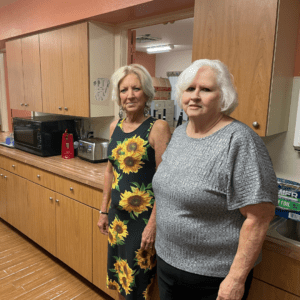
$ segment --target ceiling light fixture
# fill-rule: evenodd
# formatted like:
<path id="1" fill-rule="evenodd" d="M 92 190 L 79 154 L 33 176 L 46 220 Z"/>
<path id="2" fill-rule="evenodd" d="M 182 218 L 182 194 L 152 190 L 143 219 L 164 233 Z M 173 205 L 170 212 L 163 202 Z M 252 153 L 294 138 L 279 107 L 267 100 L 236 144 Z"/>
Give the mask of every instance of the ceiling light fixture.
<path id="1" fill-rule="evenodd" d="M 151 47 L 149 47 L 146 49 L 148 54 L 154 54 L 168 52 L 172 50 L 173 48 L 174 50 L 174 45 L 170 44 L 166 44 L 168 45 L 159 45 Z"/>

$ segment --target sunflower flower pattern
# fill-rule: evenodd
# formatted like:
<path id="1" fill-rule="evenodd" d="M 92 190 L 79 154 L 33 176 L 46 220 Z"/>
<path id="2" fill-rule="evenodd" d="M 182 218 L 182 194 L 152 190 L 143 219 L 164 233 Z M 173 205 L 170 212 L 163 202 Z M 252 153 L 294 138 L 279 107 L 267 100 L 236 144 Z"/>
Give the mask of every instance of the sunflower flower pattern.
<path id="1" fill-rule="evenodd" d="M 149 117 L 133 132 L 127 133 L 123 132 L 123 125 L 124 119 L 120 119 L 112 135 L 108 148 L 109 160 L 113 166 L 113 174 L 111 196 L 111 203 L 109 211 L 108 248 L 108 271 L 106 284 L 109 289 L 116 290 L 128 300 L 142 300 L 149 299 L 149 289 L 156 272 L 156 255 L 155 250 L 148 251 L 140 249 L 142 233 L 150 218 L 155 200 L 152 188 L 152 179 L 156 170 L 155 155 L 154 150 L 149 143 L 148 138 L 156 119 Z"/>
<path id="2" fill-rule="evenodd" d="M 122 245 L 124 244 L 124 240 L 128 234 L 126 223 L 127 225 L 128 221 L 123 221 L 123 222 L 118 219 L 118 216 L 116 216 L 114 221 L 111 223 L 108 231 L 109 233 L 109 237 L 108 239 L 111 246 L 114 247 L 114 245 Z M 112 237 L 111 239 L 109 238 Z"/>

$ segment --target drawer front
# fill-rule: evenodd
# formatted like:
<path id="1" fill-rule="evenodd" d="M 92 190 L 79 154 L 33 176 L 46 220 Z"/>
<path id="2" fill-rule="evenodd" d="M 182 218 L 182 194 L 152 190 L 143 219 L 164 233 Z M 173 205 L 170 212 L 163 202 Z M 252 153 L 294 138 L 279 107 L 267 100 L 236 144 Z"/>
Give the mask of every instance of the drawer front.
<path id="1" fill-rule="evenodd" d="M 78 182 L 58 176 L 55 176 L 55 189 L 57 192 L 67 196 L 92 207 L 94 207 L 100 209 L 100 208 L 102 201 L 102 191 L 98 190 L 86 185 L 78 183 Z"/>
<path id="2" fill-rule="evenodd" d="M 52 190 L 55 190 L 55 175 L 49 172 L 36 168 L 32 166 L 28 166 L 28 173 L 26 177 L 28 179 L 38 184 L 48 188 Z"/>
<path id="3" fill-rule="evenodd" d="M 16 160 L 10 158 L 4 157 L 4 159 L 3 168 L 10 172 L 11 172 L 20 176 L 23 177 L 27 178 L 29 170 L 29 166 Z"/>

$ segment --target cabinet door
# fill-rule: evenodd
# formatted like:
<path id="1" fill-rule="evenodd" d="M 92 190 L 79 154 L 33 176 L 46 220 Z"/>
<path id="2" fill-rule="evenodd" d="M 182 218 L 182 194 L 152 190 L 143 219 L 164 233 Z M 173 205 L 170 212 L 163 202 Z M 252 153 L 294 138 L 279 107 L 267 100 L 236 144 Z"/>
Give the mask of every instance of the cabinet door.
<path id="1" fill-rule="evenodd" d="M 60 114 L 64 114 L 64 106 L 63 72 L 62 53 L 62 30 L 55 30 L 38 35 L 40 36 L 41 67 L 41 72 L 42 82 L 43 90 L 42 88 L 43 102 L 43 112 L 48 113 Z"/>
<path id="2" fill-rule="evenodd" d="M 274 46 L 277 12 L 277 0 L 262 1 L 258 0 L 252 1 L 220 0 L 210 1 L 195 0 L 194 24 L 193 41 L 193 53 L 192 57 L 193 61 L 200 59 L 218 59 L 225 63 L 234 77 L 234 81 L 239 97 L 239 105 L 231 116 L 245 123 L 256 131 L 259 135 L 264 136 L 266 132 L 268 110 Z M 253 128 L 253 122 L 258 122 L 260 128 Z"/>
<path id="3" fill-rule="evenodd" d="M 6 207 L 7 189 L 7 180 L 6 171 L 2 169 L 0 169 L 0 218 L 4 219 L 2 220 L 7 220 Z"/>
<path id="4" fill-rule="evenodd" d="M 57 257 L 81 275 L 90 281 L 92 281 L 92 209 L 89 207 L 67 197 L 57 194 L 56 197 L 56 231 Z"/>
<path id="5" fill-rule="evenodd" d="M 28 237 L 29 237 L 49 252 L 54 255 L 56 255 L 55 223 L 55 192 L 43 187 L 29 181 L 28 182 L 28 197 L 28 209 L 30 216 L 27 223 L 28 231 Z"/>
<path id="6" fill-rule="evenodd" d="M 277 287 L 300 297 L 300 284 L 299 286 L 300 278 L 300 262 L 297 260 L 275 252 L 264 248 L 262 253 L 263 257 L 262 262 L 254 268 L 254 277 L 269 284 Z"/>
<path id="7" fill-rule="evenodd" d="M 24 88 L 23 73 L 22 49 L 22 44 L 21 39 L 17 39 L 12 41 L 6 42 L 7 67 L 8 69 L 8 84 L 9 88 L 10 108 L 15 109 L 24 110 L 25 108 Z"/>
<path id="8" fill-rule="evenodd" d="M 11 173 L 6 172 L 7 176 L 6 181 L 7 179 L 7 195 L 6 208 L 7 222 L 19 230 L 26 235 L 28 234 L 27 220 L 29 216 L 27 201 L 27 180 Z"/>
<path id="9" fill-rule="evenodd" d="M 64 101 L 66 114 L 74 116 L 89 117 L 90 106 L 89 105 L 89 84 L 88 61 L 88 28 L 86 23 L 70 26 L 62 29 L 62 46 L 63 68 L 64 96 Z"/>
<path id="10" fill-rule="evenodd" d="M 39 35 L 34 35 L 22 39 L 22 46 L 23 68 L 24 84 L 25 106 L 26 110 L 42 112 L 42 96 L 41 81 L 40 62 Z"/>
<path id="11" fill-rule="evenodd" d="M 93 279 L 92 283 L 98 287 L 113 298 L 117 299 L 117 292 L 109 289 L 106 287 L 107 267 L 107 255 L 108 241 L 107 236 L 103 235 L 98 228 L 97 224 L 99 217 L 99 211 L 94 209 L 93 210 Z"/>
<path id="12" fill-rule="evenodd" d="M 300 300 L 300 297 L 297 296 L 289 293 L 283 290 L 277 288 L 273 286 L 261 281 L 254 278 L 253 279 L 250 290 L 247 300 L 264 300 L 268 299 L 289 300 Z"/>

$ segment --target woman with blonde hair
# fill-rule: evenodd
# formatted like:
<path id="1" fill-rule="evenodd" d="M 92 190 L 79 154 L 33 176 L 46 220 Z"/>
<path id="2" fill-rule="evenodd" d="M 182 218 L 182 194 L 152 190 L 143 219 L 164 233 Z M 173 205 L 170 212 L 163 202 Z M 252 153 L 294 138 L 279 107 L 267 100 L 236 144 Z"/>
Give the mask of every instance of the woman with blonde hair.
<path id="1" fill-rule="evenodd" d="M 98 223 L 101 232 L 108 236 L 108 267 L 107 284 L 108 288 L 117 290 L 119 294 L 119 299 L 134 300 L 140 300 L 149 299 L 149 289 L 156 272 L 156 256 L 154 248 L 156 229 L 155 213 L 156 207 L 152 186 L 152 178 L 161 160 L 161 156 L 165 150 L 171 134 L 167 122 L 155 119 L 148 115 L 151 102 L 154 96 L 154 90 L 151 76 L 145 68 L 137 64 L 133 64 L 121 68 L 112 75 L 112 97 L 120 107 L 120 119 L 113 122 L 110 127 L 110 140 L 108 149 L 109 159 L 104 178 L 103 200 Z M 110 207 L 108 212 L 108 203 L 111 198 Z"/>

